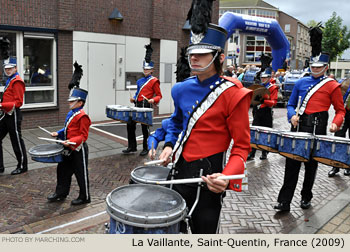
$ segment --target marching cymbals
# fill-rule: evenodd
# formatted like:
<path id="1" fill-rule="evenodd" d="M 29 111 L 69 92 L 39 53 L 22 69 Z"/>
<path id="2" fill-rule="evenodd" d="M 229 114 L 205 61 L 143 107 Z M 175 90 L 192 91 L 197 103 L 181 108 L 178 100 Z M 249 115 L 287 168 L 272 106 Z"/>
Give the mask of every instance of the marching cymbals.
<path id="1" fill-rule="evenodd" d="M 350 83 L 350 79 L 348 78 L 344 79 L 341 83 L 341 91 L 343 96 L 344 96 L 349 87 Z"/>
<path id="2" fill-rule="evenodd" d="M 251 105 L 255 106 L 261 104 L 261 103 L 260 99 L 256 98 L 260 96 L 261 98 L 265 96 L 265 95 L 269 95 L 267 96 L 270 97 L 270 92 L 267 88 L 263 87 L 260 84 L 260 87 L 254 90 L 253 91 L 253 95 L 251 101 Z"/>
<path id="3" fill-rule="evenodd" d="M 256 89 L 264 87 L 263 86 L 259 84 L 254 84 L 248 87 L 247 88 L 251 90 L 255 90 Z"/>

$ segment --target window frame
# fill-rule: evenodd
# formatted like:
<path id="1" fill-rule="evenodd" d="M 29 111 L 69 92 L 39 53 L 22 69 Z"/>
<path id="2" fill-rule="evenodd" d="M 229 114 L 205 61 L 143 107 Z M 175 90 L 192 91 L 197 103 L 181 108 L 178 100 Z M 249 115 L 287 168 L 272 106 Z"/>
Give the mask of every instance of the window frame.
<path id="1" fill-rule="evenodd" d="M 53 101 L 49 102 L 35 103 L 26 103 L 26 97 L 24 96 L 22 108 L 23 109 L 49 108 L 58 106 L 58 93 L 57 60 L 57 37 L 55 33 L 51 33 L 33 32 L 20 31 L 6 30 L 6 32 L 16 33 L 16 49 L 17 67 L 17 71 L 22 79 L 24 80 L 24 38 L 43 39 L 52 40 L 51 56 L 52 70 L 51 68 L 52 82 L 52 86 L 38 86 L 34 87 L 26 86 L 25 92 L 48 91 L 53 91 Z M 0 88 L 0 92 L 4 92 L 4 88 L 2 85 Z"/>

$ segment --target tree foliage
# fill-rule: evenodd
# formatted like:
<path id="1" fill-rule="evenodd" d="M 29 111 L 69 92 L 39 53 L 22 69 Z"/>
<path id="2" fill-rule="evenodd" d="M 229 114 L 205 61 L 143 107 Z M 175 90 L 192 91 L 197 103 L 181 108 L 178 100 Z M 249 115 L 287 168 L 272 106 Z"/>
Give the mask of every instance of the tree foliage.
<path id="1" fill-rule="evenodd" d="M 344 51 L 350 47 L 350 33 L 347 27 L 342 25 L 342 21 L 343 21 L 341 17 L 337 16 L 336 12 L 333 12 L 331 18 L 327 20 L 324 26 L 323 32 L 322 47 L 322 52 L 329 52 L 331 61 L 335 60 L 337 56 L 340 56 Z"/>

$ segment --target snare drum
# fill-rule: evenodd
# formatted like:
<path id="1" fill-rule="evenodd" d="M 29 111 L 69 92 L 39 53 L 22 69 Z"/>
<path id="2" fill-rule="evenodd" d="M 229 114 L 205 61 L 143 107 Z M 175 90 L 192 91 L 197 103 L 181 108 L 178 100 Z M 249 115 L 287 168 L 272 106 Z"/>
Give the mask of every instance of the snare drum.
<path id="1" fill-rule="evenodd" d="M 107 105 L 106 109 L 106 113 L 107 117 L 112 119 L 117 120 L 124 122 L 128 122 L 130 117 L 132 117 L 132 112 L 133 114 L 134 109 L 130 107 L 121 105 Z"/>
<path id="2" fill-rule="evenodd" d="M 132 113 L 132 120 L 140 123 L 152 126 L 153 122 L 153 109 L 151 108 L 143 108 L 136 107 L 132 108 L 134 109 Z"/>
<path id="3" fill-rule="evenodd" d="M 251 135 L 250 141 L 250 145 L 251 147 L 256 149 L 260 149 L 257 145 L 258 132 L 258 128 L 260 127 L 257 126 L 250 126 L 250 137 Z"/>
<path id="4" fill-rule="evenodd" d="M 280 141 L 278 147 L 279 154 L 292 159 L 304 162 L 306 162 L 310 159 L 312 148 L 313 141 L 314 137 L 311 133 L 299 132 L 281 132 L 280 135 Z"/>
<path id="5" fill-rule="evenodd" d="M 49 163 L 58 163 L 63 161 L 63 157 L 62 153 L 64 149 L 63 145 L 61 144 L 41 144 L 30 148 L 28 152 L 33 160 L 38 162 Z"/>
<path id="6" fill-rule="evenodd" d="M 135 184 L 133 183 L 140 184 L 156 184 L 156 182 L 162 181 L 166 181 L 169 173 L 171 169 L 167 167 L 159 166 L 142 166 L 135 168 L 131 173 L 131 177 L 130 184 Z"/>
<path id="7" fill-rule="evenodd" d="M 109 193 L 106 199 L 107 207 L 107 211 L 110 216 L 110 223 L 109 234 L 115 234 L 175 234 L 179 233 L 180 223 L 186 216 L 186 204 L 181 195 L 176 192 L 165 187 L 145 184 L 134 184 L 120 187 Z"/>
<path id="8" fill-rule="evenodd" d="M 265 150 L 270 152 L 274 152 L 277 153 L 278 151 L 278 147 L 279 137 L 280 131 L 267 127 L 257 127 L 257 133 L 255 137 L 255 140 L 259 149 Z"/>
<path id="9" fill-rule="evenodd" d="M 324 164 L 336 167 L 345 168 L 350 168 L 350 139 L 340 137 L 330 136 L 322 136 L 318 135 L 320 136 L 315 136 L 315 147 L 313 153 L 313 159 Z"/>

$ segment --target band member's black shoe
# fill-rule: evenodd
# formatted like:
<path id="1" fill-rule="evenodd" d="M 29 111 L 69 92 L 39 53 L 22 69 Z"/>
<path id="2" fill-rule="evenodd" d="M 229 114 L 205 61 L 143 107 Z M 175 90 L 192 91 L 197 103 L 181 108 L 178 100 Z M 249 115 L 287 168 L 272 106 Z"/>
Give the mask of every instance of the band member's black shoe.
<path id="1" fill-rule="evenodd" d="M 22 168 L 24 169 L 18 168 L 10 173 L 12 174 L 10 175 L 16 175 L 27 172 L 28 170 L 28 168 Z"/>
<path id="2" fill-rule="evenodd" d="M 87 204 L 91 202 L 91 200 L 89 199 L 86 200 L 78 198 L 76 199 L 75 199 L 71 201 L 71 205 L 78 205 Z"/>
<path id="3" fill-rule="evenodd" d="M 0 167 L 0 173 L 3 173 L 5 169 L 4 167 Z"/>
<path id="4" fill-rule="evenodd" d="M 48 202 L 57 202 L 65 200 L 66 196 L 58 195 L 55 193 L 52 194 L 47 197 Z"/>
<path id="5" fill-rule="evenodd" d="M 131 154 L 137 152 L 137 149 L 134 149 L 128 148 L 122 151 L 124 154 Z"/>
<path id="6" fill-rule="evenodd" d="M 247 161 L 250 160 L 254 159 L 255 157 L 255 153 L 251 153 L 253 152 L 249 153 L 248 158 L 247 156 Z"/>
<path id="7" fill-rule="evenodd" d="M 283 203 L 279 203 L 279 204 L 274 206 L 274 210 L 275 209 L 281 212 L 286 212 L 290 211 L 290 205 L 289 203 L 281 202 Z"/>
<path id="8" fill-rule="evenodd" d="M 344 169 L 344 175 L 346 176 L 350 176 L 350 169 Z"/>
<path id="9" fill-rule="evenodd" d="M 300 205 L 301 208 L 304 209 L 309 209 L 311 206 L 311 202 L 309 201 L 301 200 Z"/>
<path id="10" fill-rule="evenodd" d="M 260 159 L 261 160 L 266 160 L 267 158 L 267 153 L 263 151 L 261 156 Z"/>
<path id="11" fill-rule="evenodd" d="M 140 156 L 144 156 L 148 154 L 148 150 L 146 149 L 144 149 L 140 154 Z"/>
<path id="12" fill-rule="evenodd" d="M 339 168 L 337 167 L 333 167 L 331 171 L 328 172 L 328 176 L 330 177 L 334 177 L 339 171 Z M 344 174 L 345 176 L 345 171 Z"/>

